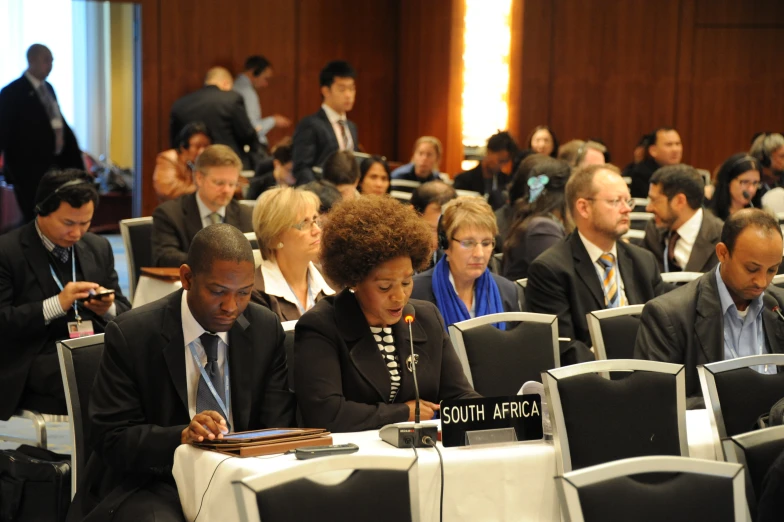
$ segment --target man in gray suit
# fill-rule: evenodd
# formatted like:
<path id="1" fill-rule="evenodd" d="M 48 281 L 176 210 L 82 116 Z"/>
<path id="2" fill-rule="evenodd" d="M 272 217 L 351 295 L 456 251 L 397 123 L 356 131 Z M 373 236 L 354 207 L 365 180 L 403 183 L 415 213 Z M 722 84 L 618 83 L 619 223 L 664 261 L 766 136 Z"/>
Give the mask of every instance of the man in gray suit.
<path id="1" fill-rule="evenodd" d="M 782 260 L 782 233 L 776 218 L 758 209 L 744 209 L 730 216 L 722 228 L 721 241 L 715 248 L 720 264 L 697 280 L 652 300 L 644 306 L 635 347 L 635 358 L 685 364 L 687 404 L 690 408 L 702 407 L 702 396 L 696 367 L 700 365 L 740 357 L 770 353 L 781 353 L 784 348 L 784 320 L 775 309 L 784 306 L 784 291 L 770 284 Z M 776 372 L 776 366 L 761 368 L 765 372 Z"/>
<path id="2" fill-rule="evenodd" d="M 662 272 L 686 271 L 691 272 L 708 272 L 718 264 L 715 247 L 720 241 L 723 222 L 710 212 L 703 209 L 704 193 L 704 182 L 697 170 L 688 165 L 679 164 L 659 168 L 651 177 L 648 195 L 650 201 L 646 210 L 655 215 L 646 228 L 643 246 L 653 253 Z"/>

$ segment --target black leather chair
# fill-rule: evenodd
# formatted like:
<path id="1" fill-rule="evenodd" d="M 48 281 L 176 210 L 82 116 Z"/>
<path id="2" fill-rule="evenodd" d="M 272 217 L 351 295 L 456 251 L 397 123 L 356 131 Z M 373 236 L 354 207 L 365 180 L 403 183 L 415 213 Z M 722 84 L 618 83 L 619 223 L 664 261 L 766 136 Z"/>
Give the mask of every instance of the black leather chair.
<path id="1" fill-rule="evenodd" d="M 672 456 L 688 456 L 685 410 L 685 375 L 683 365 L 641 360 L 605 360 L 572 365 L 542 373 L 553 429 L 558 475 L 570 471 L 625 458 L 657 455 Z M 625 375 L 623 379 L 611 379 L 613 372 Z"/>
<path id="2" fill-rule="evenodd" d="M 644 305 L 633 305 L 589 312 L 586 316 L 592 343 L 597 360 L 616 359 L 633 359 L 635 342 L 639 326 L 640 316 Z"/>
<path id="3" fill-rule="evenodd" d="M 621 460 L 572 472 L 555 479 L 565 521 L 596 522 L 692 522 L 696 521 L 727 522 L 748 521 L 745 499 L 743 495 L 744 471 L 741 465 L 680 457 L 641 457 Z"/>
<path id="4" fill-rule="evenodd" d="M 476 391 L 485 396 L 507 396 L 516 395 L 525 381 L 540 381 L 541 372 L 560 366 L 560 353 L 558 341 L 557 317 L 553 315 L 515 312 L 488 315 L 456 323 L 448 327 L 450 337 L 463 367 L 464 373 Z M 503 331 L 496 328 L 493 323 L 506 322 L 508 328 L 517 323 L 513 328 Z"/>
<path id="5" fill-rule="evenodd" d="M 75 495 L 78 482 L 78 474 L 87 462 L 92 451 L 88 443 L 90 422 L 88 411 L 90 393 L 98 371 L 104 349 L 104 333 L 91 336 L 61 341 L 57 343 L 58 355 L 70 422 L 72 448 L 71 469 L 71 495 Z"/>
<path id="6" fill-rule="evenodd" d="M 153 263 L 152 244 L 151 239 L 152 235 L 153 217 L 146 217 L 126 219 L 120 221 L 120 230 L 125 248 L 128 267 L 129 285 L 130 294 L 129 297 L 133 301 L 137 284 L 140 277 L 142 267 L 152 267 Z"/>

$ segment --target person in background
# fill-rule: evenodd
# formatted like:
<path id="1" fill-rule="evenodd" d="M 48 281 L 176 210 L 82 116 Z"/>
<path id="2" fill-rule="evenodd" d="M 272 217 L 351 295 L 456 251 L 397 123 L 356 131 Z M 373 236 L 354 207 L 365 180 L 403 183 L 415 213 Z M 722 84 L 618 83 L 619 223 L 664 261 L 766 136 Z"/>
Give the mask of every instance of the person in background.
<path id="1" fill-rule="evenodd" d="M 488 203 L 478 197 L 461 197 L 444 204 L 439 231 L 439 247 L 446 253 L 433 268 L 415 276 L 412 296 L 435 304 L 443 316 L 446 326 L 472 318 L 496 313 L 520 311 L 520 302 L 516 285 L 499 275 L 491 273 L 488 266 L 495 244 L 497 232 L 495 217 Z M 498 323 L 498 329 L 505 329 L 505 323 Z"/>
<path id="2" fill-rule="evenodd" d="M 275 147 L 272 152 L 273 171 L 251 179 L 246 197 L 248 199 L 257 199 L 260 194 L 271 188 L 276 186 L 285 187 L 295 185 L 296 181 L 293 176 L 292 150 L 290 140 L 286 141 L 284 140 Z"/>
<path id="3" fill-rule="evenodd" d="M 631 171 L 631 181 L 630 190 L 633 198 L 647 198 L 650 178 L 657 169 L 663 166 L 680 164 L 683 156 L 683 147 L 679 133 L 674 128 L 662 127 L 652 132 L 648 141 L 645 160 L 637 164 Z"/>
<path id="4" fill-rule="evenodd" d="M 257 54 L 248 58 L 245 63 L 243 72 L 235 78 L 232 89 L 242 96 L 248 117 L 256 132 L 260 143 L 265 147 L 269 147 L 267 133 L 275 128 L 288 128 L 292 123 L 287 117 L 277 114 L 263 118 L 258 94 L 258 90 L 267 87 L 273 75 L 272 64 L 264 57 Z"/>
<path id="5" fill-rule="evenodd" d="M 562 241 L 572 228 L 565 196 L 565 188 L 571 174 L 571 169 L 565 161 L 546 157 L 531 167 L 527 182 L 528 194 L 517 202 L 515 218 L 504 241 L 502 275 L 512 281 L 528 277 L 528 267 L 537 257 L 553 245 Z"/>
<path id="6" fill-rule="evenodd" d="M 414 181 L 424 183 L 431 181 L 439 180 L 440 178 L 438 169 L 442 154 L 442 144 L 438 138 L 431 136 L 422 136 L 416 140 L 413 151 L 410 163 L 400 166 L 392 172 L 392 179 Z M 395 190 L 400 190 L 408 192 L 413 192 L 409 187 L 400 187 Z"/>
<path id="7" fill-rule="evenodd" d="M 322 180 L 316 180 L 301 186 L 301 190 L 309 191 L 317 195 L 320 201 L 319 214 L 323 226 L 326 223 L 329 213 L 334 205 L 342 199 L 342 195 L 332 183 Z"/>
<path id="8" fill-rule="evenodd" d="M 412 208 L 387 197 L 368 196 L 340 203 L 332 212 L 331 219 L 324 229 L 321 259 L 326 276 L 346 289 L 338 294 L 324 298 L 300 318 L 296 326 L 294 347 L 296 395 L 305 425 L 325 428 L 332 432 L 348 432 L 375 429 L 387 424 L 414 420 L 415 403 L 414 383 L 409 370 L 412 364 L 417 364 L 422 420 L 433 418 L 441 400 L 479 397 L 467 382 L 438 310 L 431 303 L 410 299 L 415 271 L 426 265 L 430 255 L 430 232 Z M 402 321 L 406 304 L 412 305 L 416 313 L 410 337 L 408 324 Z M 412 357 L 410 342 L 417 357 Z"/>
<path id="9" fill-rule="evenodd" d="M 512 181 L 509 185 L 507 203 L 495 211 L 496 219 L 499 231 L 498 243 L 502 244 L 507 235 L 515 215 L 515 206 L 519 200 L 527 195 L 529 188 L 527 182 L 532 169 L 538 162 L 550 157 L 542 154 L 534 153 L 527 156 L 519 162 L 518 166 L 513 175 Z"/>
<path id="10" fill-rule="evenodd" d="M 585 140 L 575 139 L 562 144 L 558 149 L 557 159 L 565 160 L 570 166 L 575 166 L 576 164 L 578 153 L 585 144 Z"/>
<path id="11" fill-rule="evenodd" d="M 784 195 L 780 194 L 784 192 L 782 176 L 784 172 L 784 137 L 779 133 L 762 132 L 756 135 L 752 141 L 752 145 L 748 154 L 757 159 L 761 167 L 761 179 L 762 185 L 758 191 L 754 200 L 754 205 L 760 207 L 774 207 L 778 213 L 783 206 Z M 761 201 L 764 196 L 775 188 L 782 188 L 773 197 L 776 201 L 771 204 Z"/>
<path id="12" fill-rule="evenodd" d="M 385 159 L 380 156 L 375 155 L 368 158 L 363 159 L 359 167 L 360 173 L 358 188 L 359 192 L 364 195 L 384 195 L 389 193 L 391 189 L 389 168 Z"/>
<path id="13" fill-rule="evenodd" d="M 542 154 L 556 158 L 559 148 L 559 142 L 554 132 L 547 125 L 539 125 L 532 130 L 527 140 L 527 148 L 536 153 Z"/>
<path id="14" fill-rule="evenodd" d="M 153 184 L 159 203 L 165 202 L 196 191 L 196 185 L 193 178 L 196 160 L 203 150 L 213 143 L 208 130 L 202 122 L 192 122 L 183 127 L 177 139 L 177 149 L 170 149 L 159 153 L 156 159 L 156 165 L 153 175 Z"/>
<path id="15" fill-rule="evenodd" d="M 622 175 L 625 178 L 632 179 L 636 166 L 646 160 L 647 149 L 652 137 L 648 134 L 644 134 L 639 140 L 633 151 L 632 161 L 623 168 Z"/>
<path id="16" fill-rule="evenodd" d="M 739 153 L 731 156 L 722 164 L 717 175 L 714 193 L 708 207 L 716 217 L 724 221 L 732 214 L 744 208 L 750 207 L 757 191 L 761 186 L 761 166 L 758 160 L 746 153 Z"/>
<path id="17" fill-rule="evenodd" d="M 333 184 L 341 194 L 342 199 L 353 199 L 360 196 L 357 190 L 360 177 L 360 170 L 352 151 L 335 151 L 324 162 L 322 175 L 324 180 Z"/>
<path id="18" fill-rule="evenodd" d="M 601 165 L 606 163 L 606 159 L 607 147 L 601 143 L 592 140 L 588 140 L 578 149 L 574 166 L 578 167 L 585 165 L 597 164 Z"/>
<path id="19" fill-rule="evenodd" d="M 431 247 L 433 251 L 432 259 L 429 268 L 432 268 L 438 260 L 442 257 L 443 253 L 438 247 L 438 224 L 441 217 L 443 205 L 458 197 L 455 190 L 451 185 L 439 180 L 425 183 L 416 188 L 412 194 L 410 202 L 413 207 L 416 211 L 428 225 L 431 231 L 432 235 Z"/>
<path id="20" fill-rule="evenodd" d="M 321 228 L 318 197 L 312 192 L 286 187 L 277 187 L 264 192 L 260 197 L 253 211 L 253 224 L 263 261 L 256 269 L 252 301 L 271 309 L 282 322 L 297 319 L 324 297 L 335 293 L 324 280 L 314 262 L 318 259 L 321 242 Z"/>
<path id="21" fill-rule="evenodd" d="M 505 130 L 490 137 L 487 142 L 485 155 L 475 168 L 458 174 L 454 180 L 454 189 L 459 190 L 469 190 L 485 196 L 494 209 L 500 208 L 506 201 L 505 190 L 511 176 L 503 173 L 503 169 L 511 164 L 513 158 L 518 151 L 518 147 L 512 136 Z"/>

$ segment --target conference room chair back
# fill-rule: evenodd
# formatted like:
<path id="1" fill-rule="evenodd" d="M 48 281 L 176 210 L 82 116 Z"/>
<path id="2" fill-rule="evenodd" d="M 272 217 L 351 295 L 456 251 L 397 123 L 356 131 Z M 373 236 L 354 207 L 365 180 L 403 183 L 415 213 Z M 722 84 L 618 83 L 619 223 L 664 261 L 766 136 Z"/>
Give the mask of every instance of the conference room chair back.
<path id="1" fill-rule="evenodd" d="M 133 300 L 137 284 L 141 275 L 141 267 L 153 267 L 152 234 L 153 218 L 151 216 L 138 218 L 124 219 L 119 222 L 121 234 L 125 248 L 128 267 L 129 287 L 130 292 L 129 299 Z"/>
<path id="2" fill-rule="evenodd" d="M 418 181 L 402 179 L 391 179 L 390 182 L 391 189 L 393 190 L 402 188 L 403 190 L 408 189 L 407 192 L 409 193 L 423 184 Z"/>
<path id="3" fill-rule="evenodd" d="M 515 281 L 517 287 L 518 299 L 521 311 L 524 312 L 528 311 L 527 306 L 525 299 L 525 289 L 527 285 L 527 278 L 522 278 Z"/>
<path id="4" fill-rule="evenodd" d="M 640 318 L 644 305 L 627 306 L 595 311 L 585 314 L 595 355 L 598 360 L 615 359 L 634 359 L 634 348 L 639 327 Z"/>
<path id="5" fill-rule="evenodd" d="M 773 277 L 772 284 L 780 288 L 784 288 L 784 274 L 778 274 Z"/>
<path id="6" fill-rule="evenodd" d="M 722 522 L 750 522 L 744 494 L 744 471 L 741 465 L 680 457 L 637 457 L 594 466 L 557 477 L 556 482 L 562 514 L 566 522 L 690 522 L 699 521 Z"/>
<path id="7" fill-rule="evenodd" d="M 419 520 L 419 491 L 416 472 L 416 459 L 408 451 L 396 456 L 375 456 L 341 455 L 309 460 L 294 467 L 233 482 L 234 490 L 241 522 L 284 522 L 295 521 L 343 522 L 349 520 L 383 522 L 411 522 Z"/>
<path id="8" fill-rule="evenodd" d="M 90 393 L 97 375 L 104 349 L 104 333 L 90 336 L 60 341 L 56 344 L 65 393 L 65 397 L 70 421 L 70 430 L 72 447 L 71 468 L 71 495 L 75 495 L 78 482 L 78 473 L 83 469 L 92 451 L 88 443 L 90 422 L 88 410 Z"/>
<path id="9" fill-rule="evenodd" d="M 543 372 L 543 382 L 552 422 L 558 475 L 574 470 L 626 458 L 648 456 L 689 456 L 686 432 L 685 399 L 685 374 L 683 365 L 643 360 L 603 360 L 567 366 Z M 624 372 L 625 378 L 611 379 L 614 372 Z"/>
<path id="10" fill-rule="evenodd" d="M 541 372 L 560 366 L 560 353 L 558 339 L 557 316 L 553 315 L 518 312 L 508 312 L 487 315 L 456 323 L 448 327 L 450 337 L 468 380 L 477 392 L 484 396 L 515 396 L 526 381 L 540 381 Z M 516 322 L 516 327 L 503 331 L 496 328 L 493 323 L 507 322 L 507 328 Z"/>
<path id="11" fill-rule="evenodd" d="M 784 426 L 775 426 L 753 431 L 727 438 L 722 441 L 727 462 L 738 463 L 744 466 L 746 477 L 746 493 L 752 519 L 756 519 L 756 508 L 763 489 L 763 481 L 771 466 L 774 462 L 784 451 Z"/>
<path id="12" fill-rule="evenodd" d="M 626 240 L 630 243 L 637 246 L 643 246 L 645 234 L 644 230 L 630 228 L 622 237 L 622 239 Z"/>
<path id="13" fill-rule="evenodd" d="M 634 201 L 634 205 L 632 211 L 640 213 L 645 213 L 648 205 L 650 201 L 648 198 L 632 198 Z"/>
<path id="14" fill-rule="evenodd" d="M 677 286 L 683 285 L 693 281 L 703 276 L 705 274 L 698 272 L 666 272 L 661 274 L 662 280 L 667 283 L 673 284 Z"/>
<path id="15" fill-rule="evenodd" d="M 645 212 L 629 212 L 630 227 L 631 229 L 640 230 L 645 230 L 649 221 L 655 216 L 651 213 Z"/>
<path id="16" fill-rule="evenodd" d="M 768 354 L 764 355 L 744 357 L 712 363 L 697 367 L 706 408 L 711 419 L 711 430 L 716 453 L 720 459 L 724 458 L 722 439 L 744 433 L 755 429 L 757 420 L 762 415 L 769 413 L 770 409 L 779 399 L 784 398 L 784 371 L 769 375 L 760 373 L 753 368 L 767 365 L 784 366 L 784 354 Z"/>
<path id="17" fill-rule="evenodd" d="M 238 200 L 240 204 L 254 209 L 257 203 L 257 200 L 253 199 L 241 199 L 243 200 Z"/>
<path id="18" fill-rule="evenodd" d="M 390 190 L 389 195 L 393 198 L 403 203 L 407 203 L 411 200 L 412 194 L 411 192 L 407 192 L 399 190 Z"/>
<path id="19" fill-rule="evenodd" d="M 248 240 L 250 244 L 252 249 L 257 250 L 259 249 L 259 246 L 257 238 L 255 232 L 249 232 L 244 234 L 245 236 Z"/>

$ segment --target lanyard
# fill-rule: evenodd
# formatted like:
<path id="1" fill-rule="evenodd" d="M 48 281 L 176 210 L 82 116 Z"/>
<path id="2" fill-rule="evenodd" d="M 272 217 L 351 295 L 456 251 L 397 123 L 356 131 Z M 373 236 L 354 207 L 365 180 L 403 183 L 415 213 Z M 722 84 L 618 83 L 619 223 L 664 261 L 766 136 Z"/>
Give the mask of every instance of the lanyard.
<path id="1" fill-rule="evenodd" d="M 50 272 L 60 291 L 63 291 L 64 287 L 63 285 L 57 276 L 51 264 L 49 264 Z M 70 249 L 70 253 L 72 264 L 72 281 L 76 282 L 75 261 L 75 254 L 72 246 Z M 77 323 L 81 323 L 81 318 L 78 312 L 77 306 L 77 302 L 75 299 L 73 306 Z"/>
<path id="2" fill-rule="evenodd" d="M 230 399 L 229 382 L 229 364 L 226 360 L 224 376 L 225 392 L 226 402 L 225 404 L 215 389 L 214 386 L 198 356 L 194 347 L 195 340 L 188 345 L 195 362 L 200 371 L 201 375 L 219 406 L 223 411 L 225 419 L 228 425 L 230 423 L 229 416 Z"/>

